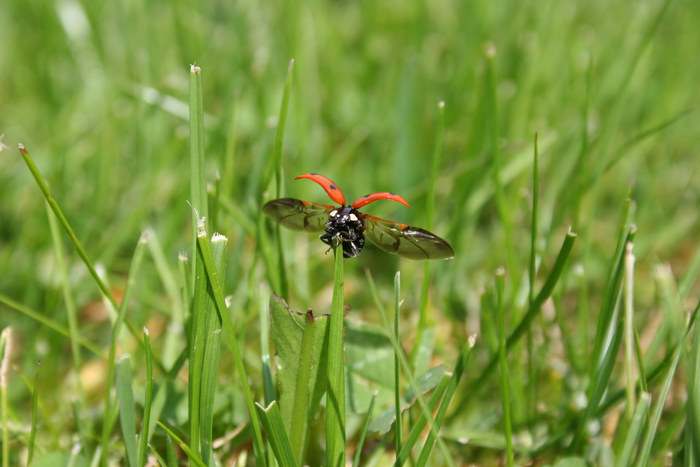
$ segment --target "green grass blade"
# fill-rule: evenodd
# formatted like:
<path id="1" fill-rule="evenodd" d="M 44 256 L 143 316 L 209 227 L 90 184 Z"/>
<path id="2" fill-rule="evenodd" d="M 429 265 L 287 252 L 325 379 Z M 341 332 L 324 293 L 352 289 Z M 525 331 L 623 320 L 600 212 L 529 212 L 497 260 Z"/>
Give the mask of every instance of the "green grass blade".
<path id="1" fill-rule="evenodd" d="M 612 337 L 610 344 L 607 348 L 600 365 L 594 376 L 588 396 L 588 403 L 587 407 L 578 421 L 578 426 L 576 434 L 572 442 L 572 446 L 575 450 L 583 440 L 585 433 L 587 423 L 593 416 L 597 410 L 604 395 L 607 389 L 610 378 L 621 342 L 623 328 L 621 323 L 619 323 Z"/>
<path id="2" fill-rule="evenodd" d="M 24 146 L 19 144 L 19 150 L 25 163 L 40 189 L 44 195 L 47 202 L 82 260 L 106 300 L 113 309 L 118 310 L 120 306 L 107 286 L 98 273 L 84 248 L 71 227 L 55 199 L 51 193 L 47 183 L 43 178 Z M 137 329 L 129 319 L 124 319 L 129 330 L 134 337 L 139 338 Z M 158 360 L 156 360 L 157 366 L 162 366 Z"/>
<path id="3" fill-rule="evenodd" d="M 444 441 L 439 434 L 430 410 L 414 377 L 405 355 L 400 345 L 391 329 L 385 310 L 380 299 L 369 269 L 365 270 L 371 294 L 373 297 L 381 318 L 386 336 L 390 341 L 395 354 L 399 357 L 399 361 L 410 386 L 413 391 L 423 416 L 428 420 L 431 434 L 435 436 L 445 461 L 449 465 L 454 465 L 454 462 Z"/>
<path id="4" fill-rule="evenodd" d="M 173 439 L 188 457 L 190 461 L 199 467 L 208 467 L 202 461 L 190 447 L 169 428 L 164 424 L 159 421 L 157 423 L 160 428 L 164 430 L 169 437 Z M 168 461 L 168 465 L 176 465 L 169 462 Z M 170 461 L 170 455 L 169 458 Z"/>
<path id="5" fill-rule="evenodd" d="M 156 459 L 160 465 L 162 467 L 168 467 L 168 465 L 166 461 L 155 448 L 151 445 L 149 445 L 151 452 Z"/>
<path id="6" fill-rule="evenodd" d="M 615 310 L 618 302 L 620 289 L 622 281 L 624 269 L 624 261 L 625 245 L 633 240 L 635 229 L 630 224 L 630 212 L 631 200 L 628 198 L 625 205 L 622 224 L 619 233 L 617 247 L 610 266 L 598 320 L 594 344 L 591 359 L 591 374 L 596 371 L 601 359 L 601 356 L 605 349 L 606 341 L 609 341 L 610 335 L 610 330 L 614 328 L 615 324 L 613 321 Z"/>
<path id="7" fill-rule="evenodd" d="M 400 367 L 398 354 L 394 354 L 394 398 L 396 413 L 396 417 L 394 425 L 396 453 L 397 457 L 397 464 L 400 465 L 398 462 L 398 455 L 401 451 L 402 439 L 401 395 L 400 376 Z M 394 332 L 396 341 L 400 342 L 399 322 L 400 314 L 400 302 L 401 298 L 400 287 L 400 271 L 397 271 L 394 279 Z"/>
<path id="8" fill-rule="evenodd" d="M 38 363 L 36 369 L 34 380 L 32 387 L 32 415 L 30 433 L 28 444 L 27 465 L 30 466 L 32 462 L 34 451 L 37 428 L 38 410 L 38 398 L 39 390 L 38 386 L 39 374 L 39 367 L 40 363 Z"/>
<path id="9" fill-rule="evenodd" d="M 428 369 L 428 355 L 423 355 L 421 350 L 433 347 L 425 341 L 434 339 L 434 332 L 427 332 L 430 326 L 429 307 L 429 297 L 431 274 L 431 261 L 425 261 L 423 265 L 423 275 L 419 316 L 417 328 L 416 341 L 414 345 L 411 360 L 416 374 L 424 374 Z M 429 188 L 427 193 L 426 208 L 426 220 L 425 229 L 432 230 L 434 217 L 436 193 L 437 177 L 441 158 L 445 121 L 445 103 L 441 101 L 438 105 L 438 115 L 437 130 L 432 159 L 432 165 Z"/>
<path id="10" fill-rule="evenodd" d="M 539 313 L 543 304 L 550 296 L 564 269 L 564 267 L 573 247 L 576 237 L 575 233 L 569 231 L 565 238 L 554 265 L 547 279 L 532 303 L 528 307 L 527 311 L 518 324 L 513 332 L 509 336 L 506 343 L 506 348 L 508 352 L 520 339 L 529 327 L 533 320 Z M 491 359 L 480 375 L 476 380 L 476 387 L 483 387 L 477 383 L 484 380 L 490 374 L 491 374 L 498 362 L 498 356 L 494 355 Z M 459 412 L 469 399 L 469 395 L 463 398 L 457 410 Z M 474 391 L 468 394 L 473 395 Z"/>
<path id="11" fill-rule="evenodd" d="M 137 466 L 142 467 L 146 465 L 147 452 L 150 433 L 153 382 L 152 365 L 152 351 L 150 343 L 150 333 L 148 329 L 144 327 L 144 347 L 146 351 L 145 355 L 146 367 L 146 390 L 144 404 L 144 412 L 141 433 L 139 439 L 139 444 L 138 459 Z"/>
<path id="12" fill-rule="evenodd" d="M 512 429 L 510 387 L 508 368 L 506 341 L 504 298 L 504 282 L 505 270 L 500 267 L 496 272 L 497 324 L 499 339 L 499 346 L 498 355 L 500 367 L 500 372 L 499 385 L 501 396 L 506 444 L 506 457 L 508 467 L 514 466 L 513 453 L 513 438 Z"/>
<path id="13" fill-rule="evenodd" d="M 208 217 L 208 202 L 206 186 L 206 171 L 204 143 L 204 131 L 202 71 L 200 67 L 191 64 L 190 68 L 189 91 L 189 119 L 190 141 L 190 203 L 194 210 L 192 217 L 192 227 L 193 241 L 192 246 L 193 258 L 196 251 L 196 239 L 199 216 Z M 193 261 L 191 272 L 194 280 L 195 265 Z"/>
<path id="14" fill-rule="evenodd" d="M 190 446 L 199 458 L 201 455 L 201 444 L 200 439 L 201 429 L 200 425 L 201 419 L 201 407 L 200 403 L 202 386 L 202 376 L 204 356 L 204 350 L 206 339 L 206 311 L 208 286 L 204 262 L 198 249 L 194 255 L 196 265 L 195 274 L 194 291 L 191 308 L 189 348 L 188 406 L 189 412 Z"/>
<path id="15" fill-rule="evenodd" d="M 491 159 L 492 163 L 491 172 L 495 191 L 494 198 L 505 237 L 505 250 L 508 269 L 512 271 L 517 271 L 517 265 L 513 243 L 513 232 L 509 204 L 505 196 L 502 175 L 502 167 L 500 145 L 500 132 L 497 91 L 498 79 L 495 67 L 496 48 L 492 43 L 486 46 L 486 82 L 488 100 L 487 109 Z"/>
<path id="16" fill-rule="evenodd" d="M 96 270 L 87 253 L 68 222 L 55 199 L 51 193 L 47 183 L 43 178 L 24 146 L 20 143 L 19 150 L 24 161 L 45 197 L 48 204 L 58 220 L 61 226 L 67 234 L 74 247 L 88 269 L 92 277 L 104 296 L 109 300 L 114 309 L 118 309 L 119 307 L 111 292 Z"/>
<path id="17" fill-rule="evenodd" d="M 649 459 L 653 443 L 661 417 L 679 362 L 683 346 L 679 343 L 675 351 L 663 385 L 656 402 L 646 431 L 639 450 L 637 466 L 642 467 L 649 465 Z"/>
<path id="18" fill-rule="evenodd" d="M 216 303 L 211 297 L 211 287 L 208 286 L 203 329 L 205 334 L 204 339 L 200 343 L 203 347 L 201 378 L 201 387 L 199 400 L 200 410 L 200 429 L 201 459 L 208 465 L 212 465 L 213 461 L 212 450 L 212 438 L 215 397 L 221 346 L 221 320 L 216 311 Z M 221 235 L 215 234 L 210 242 L 215 267 L 222 287 L 225 275 L 227 259 L 227 248 L 228 242 L 227 238 Z"/>
<path id="19" fill-rule="evenodd" d="M 270 316 L 272 313 L 271 306 L 268 306 L 267 294 L 264 285 L 260 284 L 258 288 L 258 307 L 260 327 L 261 352 L 261 356 L 264 396 L 267 405 L 277 398 L 271 368 L 271 362 L 269 338 L 270 328 Z"/>
<path id="20" fill-rule="evenodd" d="M 528 307 L 533 304 L 535 296 L 536 264 L 537 252 L 536 244 L 537 244 L 539 197 L 539 165 L 538 142 L 538 134 L 535 132 L 534 139 L 533 170 L 532 193 L 532 214 L 530 226 L 530 256 L 528 272 Z M 535 351 L 531 327 L 528 327 L 527 333 L 528 379 L 531 388 L 527 402 L 527 415 L 529 419 L 534 420 L 536 412 L 537 397 L 539 385 L 538 383 L 537 368 L 535 364 Z"/>
<path id="21" fill-rule="evenodd" d="M 71 337 L 70 331 L 66 327 L 36 311 L 21 304 L 2 294 L 0 294 L 0 302 L 10 308 L 15 310 L 41 324 L 55 331 L 65 337 L 70 339 Z M 82 337 L 78 336 L 76 339 L 79 344 L 86 349 L 90 350 L 94 354 L 103 359 L 107 358 L 103 351 L 94 344 Z"/>
<path id="22" fill-rule="evenodd" d="M 282 197 L 282 187 L 283 173 L 282 169 L 283 153 L 283 145 L 288 109 L 294 65 L 294 58 L 289 63 L 280 107 L 274 149 L 274 157 L 276 197 Z M 275 225 L 276 231 L 276 242 L 278 257 L 278 266 L 280 290 L 281 297 L 289 297 L 289 286 L 287 277 L 284 250 L 282 243 L 281 227 L 278 223 Z"/>
<path id="23" fill-rule="evenodd" d="M 439 429 L 459 384 L 476 342 L 476 335 L 471 335 L 463 347 L 454 369 L 450 381 L 435 418 L 434 422 L 437 429 Z M 428 436 L 416 464 L 417 467 L 421 467 L 426 465 L 436 438 L 431 430 Z M 408 456 L 408 451 L 405 455 Z"/>
<path id="24" fill-rule="evenodd" d="M 687 385 L 688 389 L 688 398 L 686 402 L 687 419 L 685 431 L 686 439 L 686 446 L 690 446 L 690 450 L 687 455 L 691 455 L 696 459 L 700 459 L 700 330 L 695 326 L 694 333 L 693 343 L 688 356 L 689 372 L 689 376 Z"/>
<path id="25" fill-rule="evenodd" d="M 198 251 L 202 258 L 215 301 L 224 332 L 224 337 L 232 352 L 241 383 L 253 430 L 253 443 L 256 461 L 260 465 L 265 465 L 264 446 L 259 422 L 247 376 L 240 349 L 226 305 L 221 283 L 219 279 L 211 249 L 203 224 L 200 224 L 198 231 Z"/>
<path id="26" fill-rule="evenodd" d="M 358 441 L 355 447 L 355 453 L 353 457 L 353 467 L 359 467 L 364 443 L 372 417 L 377 397 L 377 393 L 376 390 L 371 399 L 370 404 L 367 411 L 364 422 L 359 435 Z"/>
<path id="27" fill-rule="evenodd" d="M 119 405 L 119 415 L 122 432 L 122 436 L 125 447 L 128 464 L 131 467 L 136 467 L 138 462 L 137 455 L 136 433 L 135 408 L 132 387 L 133 383 L 132 380 L 130 360 L 126 354 L 117 364 L 116 381 L 117 398 Z"/>
<path id="28" fill-rule="evenodd" d="M 118 309 L 118 315 L 116 320 L 112 327 L 108 361 L 107 381 L 112 382 L 115 377 L 115 362 L 117 341 L 119 337 L 122 325 L 126 318 L 126 311 L 141 264 L 144 253 L 144 246 L 147 240 L 146 236 L 142 235 L 137 243 L 131 263 L 128 277 L 122 301 Z M 108 389 L 105 394 L 104 417 L 101 438 L 101 465 L 105 465 L 107 459 L 109 442 L 109 438 L 114 420 L 111 398 L 111 391 Z"/>
<path id="29" fill-rule="evenodd" d="M 634 353 L 635 340 L 634 335 L 634 269 L 635 257 L 632 251 L 633 243 L 627 243 L 625 256 L 624 293 L 625 315 L 624 322 L 625 360 L 626 386 L 626 415 L 630 421 L 635 414 L 636 398 L 634 375 L 635 358 Z"/>
<path id="30" fill-rule="evenodd" d="M 9 438 L 7 394 L 9 366 L 11 347 L 11 327 L 4 328 L 0 336 L 0 407 L 2 426 L 2 463 L 3 467 L 9 467 Z"/>
<path id="31" fill-rule="evenodd" d="M 85 399 L 80 376 L 80 371 L 82 364 L 78 339 L 80 332 L 77 319 L 77 312 L 74 298 L 69 281 L 67 268 L 65 262 L 65 255 L 62 240 L 60 237 L 59 230 L 55 216 L 51 213 L 49 205 L 46 205 L 47 216 L 49 223 L 54 251 L 61 281 L 69 328 L 70 336 L 71 351 L 74 369 L 76 376 L 75 381 L 76 387 L 75 387 L 81 407 L 85 407 Z"/>
<path id="32" fill-rule="evenodd" d="M 343 252 L 341 244 L 333 247 L 335 259 L 333 296 L 332 300 L 328 347 L 327 394 L 326 435 L 326 459 L 328 467 L 337 467 L 342 466 L 346 463 L 345 402 L 345 379 L 343 335 L 344 301 Z"/>
<path id="33" fill-rule="evenodd" d="M 640 435 L 646 423 L 646 418 L 651 402 L 651 395 L 645 391 L 640 394 L 639 403 L 634 412 L 622 450 L 616 462 L 616 467 L 626 467 L 632 465 L 634 458 Z"/>
<path id="34" fill-rule="evenodd" d="M 397 456 L 396 465 L 403 465 L 408 458 L 411 452 L 416 445 L 423 429 L 424 429 L 427 423 L 427 418 L 422 414 L 417 421 L 411 424 L 411 428 L 408 435 Z M 440 402 L 451 379 L 450 374 L 446 373 L 445 374 L 440 382 L 434 389 L 428 404 L 432 413 Z"/>
<path id="35" fill-rule="evenodd" d="M 256 403 L 256 407 L 266 434 L 266 437 L 272 447 L 273 452 L 280 465 L 293 467 L 299 465 L 295 459 L 291 444 L 284 426 L 277 401 L 273 401 L 266 409 Z"/>

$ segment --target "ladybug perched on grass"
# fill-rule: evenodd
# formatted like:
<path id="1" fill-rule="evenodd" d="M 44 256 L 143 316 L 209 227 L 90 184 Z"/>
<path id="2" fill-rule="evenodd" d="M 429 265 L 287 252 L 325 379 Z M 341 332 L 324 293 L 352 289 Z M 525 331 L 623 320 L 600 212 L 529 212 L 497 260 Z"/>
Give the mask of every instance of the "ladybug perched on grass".
<path id="1" fill-rule="evenodd" d="M 356 257 L 362 252 L 366 237 L 380 249 L 411 259 L 449 259 L 454 257 L 454 250 L 445 240 L 423 229 L 398 223 L 361 213 L 358 209 L 374 201 L 381 199 L 390 199 L 411 207 L 401 196 L 387 192 L 372 193 L 359 198 L 350 205 L 346 205 L 345 197 L 336 184 L 326 177 L 313 173 L 297 176 L 296 179 L 309 179 L 321 185 L 332 200 L 341 206 L 326 205 L 292 198 L 282 198 L 269 201 L 263 206 L 263 212 L 271 218 L 289 229 L 311 232 L 325 231 L 319 238 L 329 246 L 333 246 L 336 238 L 342 246 L 344 258 Z"/>

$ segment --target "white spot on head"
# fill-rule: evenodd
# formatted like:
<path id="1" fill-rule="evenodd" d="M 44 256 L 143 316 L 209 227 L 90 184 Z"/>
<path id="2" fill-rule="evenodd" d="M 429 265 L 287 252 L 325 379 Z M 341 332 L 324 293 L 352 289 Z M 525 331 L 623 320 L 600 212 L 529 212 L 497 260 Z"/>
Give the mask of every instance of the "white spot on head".
<path id="1" fill-rule="evenodd" d="M 349 214 L 349 219 L 354 222 L 355 221 L 359 220 L 358 219 L 356 215 L 352 213 Z"/>
<path id="2" fill-rule="evenodd" d="M 332 218 L 336 217 L 336 216 L 338 212 L 337 210 L 334 210 L 330 212 L 329 215 Z"/>

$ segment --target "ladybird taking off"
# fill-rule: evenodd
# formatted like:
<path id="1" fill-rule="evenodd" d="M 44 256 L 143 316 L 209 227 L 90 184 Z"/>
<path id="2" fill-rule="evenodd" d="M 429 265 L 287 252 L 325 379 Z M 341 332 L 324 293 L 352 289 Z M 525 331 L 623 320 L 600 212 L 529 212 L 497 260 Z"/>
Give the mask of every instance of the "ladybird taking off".
<path id="1" fill-rule="evenodd" d="M 287 228 L 312 232 L 325 231 L 319 238 L 325 243 L 332 246 L 336 243 L 342 245 L 344 258 L 355 257 L 360 254 L 365 243 L 365 236 L 378 247 L 388 252 L 412 259 L 449 259 L 455 256 L 453 249 L 445 240 L 425 230 L 398 223 L 361 213 L 358 209 L 374 201 L 381 199 L 393 200 L 410 207 L 408 203 L 399 195 L 387 192 L 373 193 L 359 198 L 350 205 L 346 205 L 345 196 L 335 183 L 326 177 L 312 172 L 295 178 L 310 179 L 322 186 L 330 198 L 340 206 L 325 205 L 292 198 L 282 198 L 269 201 L 263 208 L 264 213 Z"/>

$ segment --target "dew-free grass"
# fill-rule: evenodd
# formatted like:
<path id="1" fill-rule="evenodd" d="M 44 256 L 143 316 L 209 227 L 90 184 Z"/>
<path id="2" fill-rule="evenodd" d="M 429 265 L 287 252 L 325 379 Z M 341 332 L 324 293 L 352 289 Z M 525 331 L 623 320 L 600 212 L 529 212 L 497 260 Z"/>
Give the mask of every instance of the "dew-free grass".
<path id="1" fill-rule="evenodd" d="M 377 206 L 371 214 L 426 228 L 449 240 L 457 252 L 455 260 L 422 264 L 398 259 L 371 247 L 343 265 L 342 320 L 336 320 L 336 356 L 345 381 L 344 429 L 330 448 L 357 465 L 496 465 L 515 464 L 664 465 L 669 458 L 680 465 L 694 465 L 698 456 L 697 427 L 698 335 L 689 313 L 698 304 L 697 149 L 697 3 L 688 1 L 552 3 L 480 2 L 312 3 L 265 8 L 245 3 L 92 4 L 74 1 L 33 5 L 11 0 L 0 3 L 0 133 L 5 147 L 0 155 L 0 328 L 5 329 L 0 394 L 3 464 L 143 465 L 146 458 L 164 465 L 212 463 L 271 464 L 278 458 L 311 465 L 327 463 L 327 399 L 314 388 L 307 413 L 295 418 L 280 380 L 293 363 L 271 318 L 270 293 L 281 294 L 293 311 L 331 314 L 335 260 L 315 236 L 274 229 L 259 210 L 265 200 L 286 195 L 315 200 L 306 187 L 285 187 L 286 173 L 324 172 L 354 192 L 397 191 L 414 207 Z M 189 413 L 191 333 L 221 319 L 219 355 L 198 383 L 206 397 L 196 418 Z M 201 268 L 196 217 L 207 217 L 206 242 L 218 233 L 227 239 L 221 267 Z M 191 309 L 197 280 L 210 304 L 208 325 L 200 327 Z M 502 303 L 496 299 L 493 271 L 504 266 Z M 399 311 L 385 325 L 380 309 Z M 399 308 L 393 281 L 400 270 Z M 14 147 L 26 145 L 28 165 Z M 635 261 L 624 263 L 631 242 Z M 187 73 L 192 62 L 201 73 Z"/>

